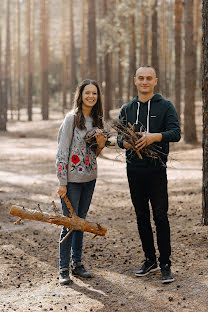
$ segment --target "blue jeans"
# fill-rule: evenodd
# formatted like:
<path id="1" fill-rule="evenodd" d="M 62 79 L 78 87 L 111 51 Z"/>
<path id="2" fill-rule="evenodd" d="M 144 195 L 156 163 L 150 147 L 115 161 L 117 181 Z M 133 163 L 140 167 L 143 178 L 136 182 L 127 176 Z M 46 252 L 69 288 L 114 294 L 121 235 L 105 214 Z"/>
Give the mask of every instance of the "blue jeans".
<path id="1" fill-rule="evenodd" d="M 67 184 L 67 195 L 69 199 L 74 210 L 79 217 L 85 219 L 91 202 L 96 180 L 91 181 L 83 183 L 71 183 L 71 182 Z M 72 250 L 72 262 L 76 264 L 77 263 L 82 261 L 82 256 L 83 232 L 79 231 L 73 231 L 66 239 L 63 243 L 59 243 L 59 265 L 60 271 L 69 270 L 69 265 L 71 253 Z M 66 216 L 69 214 L 69 210 L 66 205 L 63 199 L 61 199 L 63 215 Z M 60 236 L 60 242 L 64 238 L 68 231 L 65 227 L 63 227 Z"/>

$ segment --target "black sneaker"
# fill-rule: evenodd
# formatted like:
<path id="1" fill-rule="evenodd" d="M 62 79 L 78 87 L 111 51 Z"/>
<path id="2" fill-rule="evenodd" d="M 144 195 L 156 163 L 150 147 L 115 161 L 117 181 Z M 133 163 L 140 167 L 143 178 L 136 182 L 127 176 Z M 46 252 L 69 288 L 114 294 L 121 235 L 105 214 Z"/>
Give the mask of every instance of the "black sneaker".
<path id="1" fill-rule="evenodd" d="M 158 269 L 156 261 L 153 261 L 149 259 L 146 259 L 144 263 L 140 269 L 136 272 L 136 276 L 139 276 L 140 277 L 148 275 L 151 272 L 153 272 L 157 270 Z"/>
<path id="2" fill-rule="evenodd" d="M 67 270 L 62 271 L 64 272 L 60 272 L 59 279 L 60 286 L 61 285 L 67 285 L 72 283 L 72 281 L 69 276 L 69 271 Z"/>
<path id="3" fill-rule="evenodd" d="M 167 264 L 163 265 L 161 265 L 162 281 L 162 283 L 170 283 L 174 281 L 174 279 L 171 272 L 170 266 Z"/>
<path id="4" fill-rule="evenodd" d="M 76 265 L 72 265 L 71 269 L 72 271 L 72 275 L 84 278 L 90 278 L 92 277 L 90 273 L 85 269 L 83 264 L 77 264 L 79 265 L 74 264 Z"/>

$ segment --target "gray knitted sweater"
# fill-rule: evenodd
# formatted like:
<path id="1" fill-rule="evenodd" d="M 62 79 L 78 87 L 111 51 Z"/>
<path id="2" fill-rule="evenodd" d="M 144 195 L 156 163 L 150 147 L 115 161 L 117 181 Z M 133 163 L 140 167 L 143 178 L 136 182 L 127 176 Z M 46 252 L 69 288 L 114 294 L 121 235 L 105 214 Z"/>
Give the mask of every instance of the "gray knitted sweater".
<path id="1" fill-rule="evenodd" d="M 74 128 L 74 112 L 69 112 L 66 116 L 59 130 L 58 139 L 58 150 L 56 158 L 56 170 L 60 185 L 67 185 L 68 182 L 74 182 L 78 183 L 87 182 L 94 180 L 97 176 L 97 166 L 96 155 L 86 143 L 83 138 L 88 130 L 92 130 L 92 118 L 87 116 L 85 117 L 85 121 L 86 130 L 81 130 L 76 127 Z"/>

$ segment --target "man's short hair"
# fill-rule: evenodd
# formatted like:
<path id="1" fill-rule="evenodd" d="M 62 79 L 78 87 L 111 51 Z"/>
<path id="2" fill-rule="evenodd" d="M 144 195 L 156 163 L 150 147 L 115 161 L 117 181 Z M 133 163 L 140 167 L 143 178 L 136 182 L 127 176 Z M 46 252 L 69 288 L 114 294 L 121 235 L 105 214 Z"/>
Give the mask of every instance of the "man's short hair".
<path id="1" fill-rule="evenodd" d="M 139 65 L 139 66 L 136 70 L 137 73 L 137 70 L 144 67 L 145 68 L 149 68 L 153 69 L 154 73 L 155 71 L 155 76 L 156 74 L 157 76 L 156 71 L 154 67 L 150 65 L 142 64 L 143 65 Z M 136 77 L 136 72 L 135 75 Z"/>

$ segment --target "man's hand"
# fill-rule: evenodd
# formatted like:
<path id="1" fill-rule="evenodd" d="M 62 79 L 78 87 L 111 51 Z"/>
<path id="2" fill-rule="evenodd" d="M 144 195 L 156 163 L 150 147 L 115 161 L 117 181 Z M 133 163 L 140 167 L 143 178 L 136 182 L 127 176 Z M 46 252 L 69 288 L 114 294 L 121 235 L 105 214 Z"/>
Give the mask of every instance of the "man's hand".
<path id="1" fill-rule="evenodd" d="M 63 185 L 59 186 L 57 193 L 63 198 L 66 194 L 67 193 L 67 189 L 66 185 Z"/>
<path id="2" fill-rule="evenodd" d="M 135 147 L 139 150 L 140 150 L 145 147 L 150 145 L 155 142 L 160 142 L 162 139 L 162 134 L 160 133 L 144 133 L 142 137 L 135 142 Z"/>

